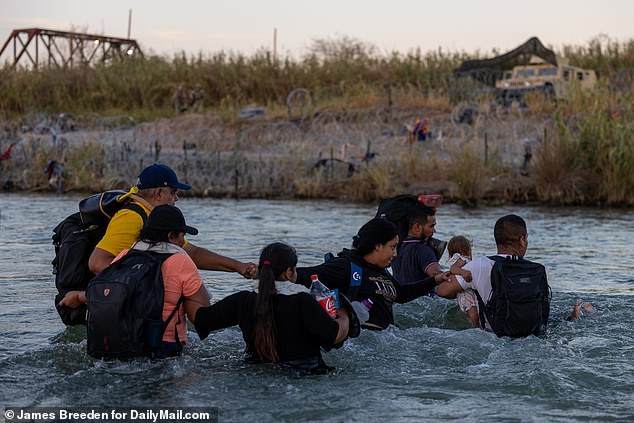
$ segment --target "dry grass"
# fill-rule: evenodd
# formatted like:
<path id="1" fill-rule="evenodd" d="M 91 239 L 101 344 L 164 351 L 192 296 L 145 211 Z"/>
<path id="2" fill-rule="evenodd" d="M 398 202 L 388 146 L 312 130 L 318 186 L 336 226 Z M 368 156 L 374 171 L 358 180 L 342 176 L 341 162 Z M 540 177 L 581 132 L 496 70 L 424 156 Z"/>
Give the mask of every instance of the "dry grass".
<path id="1" fill-rule="evenodd" d="M 532 170 L 534 175 L 533 180 L 535 184 L 538 199 L 543 202 L 559 204 L 572 204 L 584 200 L 587 186 L 588 174 L 584 175 L 583 169 L 577 164 L 575 158 L 576 154 L 573 146 L 564 141 L 554 141 L 549 143 L 544 143 L 537 151 Z"/>
<path id="2" fill-rule="evenodd" d="M 25 113 L 70 111 L 87 119 L 89 113 L 133 115 L 137 122 L 135 140 L 130 151 L 98 140 L 70 146 L 64 151 L 26 134 L 13 160 L 1 162 L 3 178 L 12 178 L 20 189 L 48 189 L 43 170 L 50 158 L 65 161 L 65 189 L 92 191 L 127 186 L 143 165 L 155 161 L 151 146 L 158 140 L 162 146 L 161 158 L 196 186 L 193 195 L 305 198 L 345 198 L 357 201 L 372 201 L 403 192 L 442 191 L 449 199 L 472 205 L 484 201 L 538 201 L 556 204 L 587 204 L 634 205 L 634 40 L 622 44 L 599 38 L 582 47 L 565 47 L 563 52 L 573 65 L 597 69 L 601 84 L 593 94 L 573 87 L 565 101 L 552 102 L 537 94 L 527 96 L 528 111 L 492 108 L 492 97 L 480 96 L 473 124 L 451 122 L 450 114 L 457 100 L 467 100 L 476 88 L 471 81 L 456 81 L 452 72 L 467 55 L 439 52 L 381 55 L 358 41 L 348 39 L 318 44 L 302 59 L 285 58 L 275 62 L 265 50 L 249 57 L 221 52 L 202 57 L 153 58 L 93 68 L 20 72 L 0 68 L 0 116 L 18 127 Z M 201 83 L 206 93 L 206 112 L 173 116 L 173 90 L 182 83 L 188 90 Z M 404 127 L 418 117 L 429 117 L 434 134 L 443 133 L 443 140 L 405 145 Z M 344 144 L 349 147 L 349 156 L 359 170 L 348 178 L 346 164 L 313 170 L 317 157 L 336 156 Z M 548 137 L 534 145 L 533 160 L 525 173 L 519 169 L 521 144 L 527 136 L 539 139 L 542 129 L 528 133 L 531 127 L 546 125 Z M 288 119 L 287 94 L 298 86 L 310 90 L 312 103 Z M 266 119 L 238 120 L 238 112 L 248 104 L 267 107 Z M 367 165 L 358 163 L 369 142 L 379 155 Z M 489 137 L 489 158 L 485 165 L 482 142 L 485 131 Z M 184 141 L 198 146 L 185 160 L 182 147 Z"/>
<path id="3" fill-rule="evenodd" d="M 453 181 L 457 184 L 458 190 L 457 197 L 461 199 L 464 204 L 471 206 L 477 205 L 482 197 L 485 188 L 484 184 L 487 173 L 485 164 L 481 153 L 481 149 L 474 143 L 469 143 L 464 146 L 455 157 L 455 161 L 451 165 Z"/>

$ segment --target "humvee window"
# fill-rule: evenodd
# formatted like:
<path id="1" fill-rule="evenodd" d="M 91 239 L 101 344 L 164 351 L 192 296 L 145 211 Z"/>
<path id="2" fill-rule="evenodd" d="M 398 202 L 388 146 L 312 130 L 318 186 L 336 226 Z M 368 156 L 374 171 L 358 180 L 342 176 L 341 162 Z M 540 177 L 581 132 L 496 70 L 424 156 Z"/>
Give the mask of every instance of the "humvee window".
<path id="1" fill-rule="evenodd" d="M 534 75 L 534 70 L 532 69 L 521 69 L 517 71 L 517 77 L 522 77 L 526 78 L 530 77 Z"/>
<path id="2" fill-rule="evenodd" d="M 551 68 L 542 68 L 538 70 L 538 74 L 541 76 L 556 76 L 557 74 L 557 68 L 553 68 L 555 67 Z"/>
<path id="3" fill-rule="evenodd" d="M 583 80 L 583 74 L 580 72 L 578 72 L 577 75 L 577 79 L 579 80 Z"/>

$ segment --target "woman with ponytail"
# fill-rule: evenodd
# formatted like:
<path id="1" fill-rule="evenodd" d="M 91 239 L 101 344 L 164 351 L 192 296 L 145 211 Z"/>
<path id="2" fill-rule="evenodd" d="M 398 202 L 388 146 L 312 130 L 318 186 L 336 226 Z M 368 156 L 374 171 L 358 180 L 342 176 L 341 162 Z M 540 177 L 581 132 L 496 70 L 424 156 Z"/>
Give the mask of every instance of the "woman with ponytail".
<path id="1" fill-rule="evenodd" d="M 394 322 L 392 303 L 405 303 L 427 294 L 434 289 L 436 285 L 447 279 L 447 274 L 443 273 L 406 285 L 401 285 L 386 269 L 396 255 L 396 250 L 399 240 L 396 226 L 388 220 L 381 218 L 374 218 L 362 226 L 353 238 L 352 250 L 344 249 L 336 257 L 325 263 L 314 267 L 298 268 L 297 283 L 310 286 L 310 275 L 317 274 L 321 282 L 331 289 L 336 288 L 352 301 L 361 301 L 368 299 L 372 301 L 369 318 L 362 326 L 368 329 L 379 330 L 385 329 Z"/>
<path id="2" fill-rule="evenodd" d="M 286 295 L 278 293 L 275 283 L 284 282 L 295 282 L 297 277 L 297 256 L 294 248 L 282 243 L 274 243 L 266 246 L 261 253 L 258 266 L 259 274 L 258 292 L 242 291 L 231 295 L 209 307 L 200 308 L 196 313 L 195 326 L 200 338 L 205 339 L 211 331 L 237 325 L 241 328 L 248 355 L 259 362 L 283 363 L 313 372 L 320 372 L 328 369 L 321 357 L 320 347 L 328 349 L 346 339 L 349 327 L 349 318 L 347 312 L 339 311 L 336 319 L 332 319 L 308 293 L 301 293 Z"/>

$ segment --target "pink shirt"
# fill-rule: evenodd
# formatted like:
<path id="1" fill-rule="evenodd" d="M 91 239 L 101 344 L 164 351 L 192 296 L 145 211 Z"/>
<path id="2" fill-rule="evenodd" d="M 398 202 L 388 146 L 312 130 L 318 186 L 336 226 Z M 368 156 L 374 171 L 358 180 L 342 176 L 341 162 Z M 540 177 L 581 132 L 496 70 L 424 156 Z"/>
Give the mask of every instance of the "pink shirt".
<path id="1" fill-rule="evenodd" d="M 166 321 L 176 305 L 181 295 L 188 297 L 194 295 L 202 286 L 202 280 L 198 270 L 188 254 L 184 253 L 175 253 L 163 262 L 161 269 L 164 282 L 164 294 L 163 320 Z M 175 336 L 174 327 L 177 326 L 179 340 L 185 344 L 187 340 L 187 326 L 184 305 L 185 304 L 181 303 L 179 312 L 173 316 L 163 336 L 163 341 L 168 342 L 175 342 Z M 130 250 L 124 249 L 113 261 L 113 262 L 119 259 Z"/>

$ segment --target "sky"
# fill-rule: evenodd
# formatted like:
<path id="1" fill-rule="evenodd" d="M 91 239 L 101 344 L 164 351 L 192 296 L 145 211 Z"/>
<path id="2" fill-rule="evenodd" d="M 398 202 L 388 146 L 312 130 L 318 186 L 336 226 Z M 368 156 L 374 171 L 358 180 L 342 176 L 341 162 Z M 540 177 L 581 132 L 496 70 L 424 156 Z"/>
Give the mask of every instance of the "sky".
<path id="1" fill-rule="evenodd" d="M 70 30 L 127 38 L 129 9 L 132 10 L 131 38 L 136 39 L 144 50 L 163 55 L 184 51 L 191 54 L 216 52 L 222 50 L 250 54 L 261 48 L 273 49 L 273 28 L 277 29 L 277 54 L 302 55 L 314 39 L 333 39 L 346 35 L 374 45 L 382 52 L 406 52 L 414 49 L 476 52 L 507 51 L 536 35 L 548 46 L 556 48 L 566 44 L 584 45 L 599 33 L 620 41 L 634 39 L 634 0 L 437 0 L 277 0 L 125 0 L 0 0 L 0 46 L 7 39 L 12 30 L 35 27 L 60 30 Z"/>

